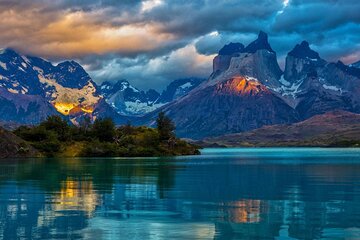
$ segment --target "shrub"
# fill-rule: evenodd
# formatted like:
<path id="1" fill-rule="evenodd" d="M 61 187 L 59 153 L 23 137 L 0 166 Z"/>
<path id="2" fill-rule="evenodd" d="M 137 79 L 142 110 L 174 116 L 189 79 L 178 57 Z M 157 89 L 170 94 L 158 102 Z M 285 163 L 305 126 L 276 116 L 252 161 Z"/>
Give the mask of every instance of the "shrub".
<path id="1" fill-rule="evenodd" d="M 115 125 L 111 118 L 106 118 L 104 119 L 99 119 L 95 120 L 92 129 L 93 136 L 97 138 L 99 141 L 104 142 L 111 142 L 114 140 L 115 136 Z"/>

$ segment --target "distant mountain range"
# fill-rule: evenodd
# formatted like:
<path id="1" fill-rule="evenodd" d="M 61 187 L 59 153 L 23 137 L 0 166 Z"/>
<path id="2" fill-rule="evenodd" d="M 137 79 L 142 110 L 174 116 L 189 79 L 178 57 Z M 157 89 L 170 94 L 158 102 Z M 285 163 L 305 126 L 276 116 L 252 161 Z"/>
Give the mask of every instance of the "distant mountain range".
<path id="1" fill-rule="evenodd" d="M 64 116 L 77 125 L 83 117 L 87 116 L 93 119 L 100 117 L 111 117 L 119 124 L 127 122 L 132 117 L 150 112 L 182 96 L 200 84 L 204 79 L 193 78 L 179 79 L 171 83 L 161 94 L 154 90 L 142 91 L 130 85 L 129 81 L 123 80 L 114 83 L 110 82 L 105 82 L 98 86 L 80 65 L 74 61 L 67 61 L 54 65 L 50 62 L 38 57 L 23 56 L 10 49 L 4 49 L 0 53 L 0 122 L 11 122 L 25 124 L 36 124 L 50 115 L 59 114 Z"/>
<path id="2" fill-rule="evenodd" d="M 185 95 L 194 88 L 206 79 L 196 78 L 185 78 L 175 80 L 169 84 L 165 90 L 161 94 L 154 90 L 142 91 L 134 87 L 126 80 L 121 80 L 115 83 L 109 82 L 105 82 L 101 84 L 99 91 L 104 97 L 107 103 L 111 105 L 120 114 L 131 116 L 138 116 L 155 110 Z"/>
<path id="3" fill-rule="evenodd" d="M 94 120 L 99 117 L 111 117 L 118 125 L 130 121 L 134 124 L 153 125 L 155 118 L 159 111 L 163 111 L 173 119 L 177 127 L 177 134 L 182 137 L 197 139 L 228 134 L 250 131 L 267 125 L 290 124 L 303 121 L 316 115 L 338 110 L 356 113 L 360 113 L 360 62 L 346 65 L 339 61 L 334 63 L 327 62 L 304 41 L 298 44 L 287 54 L 284 72 L 278 65 L 276 53 L 271 47 L 266 33 L 260 32 L 257 39 L 246 46 L 240 43 L 231 43 L 223 47 L 213 61 L 213 71 L 208 79 L 188 78 L 175 80 L 161 93 L 154 90 L 143 91 L 133 86 L 126 79 L 115 82 L 104 82 L 100 85 L 96 84 L 79 64 L 73 61 L 66 61 L 55 65 L 43 59 L 21 55 L 10 49 L 3 50 L 0 54 L 0 122 L 7 123 L 36 124 L 50 114 L 61 114 L 77 125 L 85 115 Z"/>
<path id="4" fill-rule="evenodd" d="M 264 32 L 260 32 L 258 38 L 246 47 L 240 43 L 231 43 L 223 47 L 214 59 L 213 72 L 209 78 L 185 96 L 161 108 L 175 121 L 178 128 L 177 131 L 180 136 L 197 139 L 207 137 L 247 131 L 267 125 L 295 123 L 316 115 L 337 109 L 360 113 L 360 69 L 353 66 L 357 65 L 348 66 L 340 62 L 330 63 L 321 58 L 319 54 L 312 50 L 306 41 L 296 45 L 288 54 L 286 58 L 285 71 L 281 70 L 278 64 L 276 54 L 268 42 L 268 37 Z M 154 116 L 149 114 L 149 124 Z"/>

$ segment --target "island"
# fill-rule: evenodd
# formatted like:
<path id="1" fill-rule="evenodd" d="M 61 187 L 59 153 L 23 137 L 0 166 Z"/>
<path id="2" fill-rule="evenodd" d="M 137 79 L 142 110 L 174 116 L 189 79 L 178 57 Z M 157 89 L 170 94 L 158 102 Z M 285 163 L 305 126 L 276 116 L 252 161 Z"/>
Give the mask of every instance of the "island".
<path id="1" fill-rule="evenodd" d="M 78 126 L 72 124 L 62 117 L 57 115 L 49 116 L 46 120 L 35 126 L 21 126 L 11 132 L 3 129 L 0 130 L 0 147 L 4 149 L 1 158 L 20 157 L 148 157 L 167 156 L 190 155 L 196 155 L 200 154 L 199 147 L 176 137 L 174 132 L 175 126 L 173 122 L 161 111 L 156 120 L 156 128 L 141 126 L 133 126 L 129 123 L 121 126 L 115 126 L 114 122 L 109 118 L 101 118 L 97 119 L 92 123 L 89 118 L 84 118 Z"/>

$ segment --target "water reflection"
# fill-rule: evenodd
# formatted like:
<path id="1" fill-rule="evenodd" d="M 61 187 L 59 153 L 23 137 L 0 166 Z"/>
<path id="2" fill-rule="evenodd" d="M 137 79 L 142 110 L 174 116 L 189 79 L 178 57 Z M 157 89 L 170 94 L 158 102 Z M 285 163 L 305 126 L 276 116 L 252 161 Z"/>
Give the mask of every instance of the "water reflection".
<path id="1" fill-rule="evenodd" d="M 79 238 L 92 239 L 112 239 L 120 237 L 126 239 L 319 239 L 360 239 L 360 156 L 359 152 L 339 150 L 330 154 L 328 150 L 300 150 L 287 155 L 283 149 L 263 151 L 254 149 L 243 152 L 212 152 L 202 156 L 175 158 L 149 159 L 56 159 L 10 160 L 0 163 L 0 238 L 9 239 L 23 238 L 28 239 L 75 239 Z"/>
<path id="2" fill-rule="evenodd" d="M 77 180 L 69 176 L 66 180 L 61 183 L 61 189 L 58 195 L 57 193 L 52 201 L 54 204 L 54 211 L 68 211 L 72 210 L 81 211 L 85 212 L 88 217 L 92 216 L 97 206 L 101 204 L 99 196 L 94 189 L 92 179 L 90 178 L 82 178 Z"/>

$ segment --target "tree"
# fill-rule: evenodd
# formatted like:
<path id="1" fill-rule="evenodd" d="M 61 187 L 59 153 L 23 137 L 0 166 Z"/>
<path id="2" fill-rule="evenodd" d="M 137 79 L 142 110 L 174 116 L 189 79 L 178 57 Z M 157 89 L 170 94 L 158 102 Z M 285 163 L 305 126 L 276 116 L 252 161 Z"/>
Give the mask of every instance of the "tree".
<path id="1" fill-rule="evenodd" d="M 104 142 L 110 142 L 114 140 L 116 132 L 115 125 L 111 118 L 107 118 L 103 119 L 96 119 L 93 125 L 93 129 L 92 130 L 95 137 Z"/>
<path id="2" fill-rule="evenodd" d="M 166 116 L 164 112 L 160 112 L 156 121 L 157 123 L 157 128 L 159 135 L 160 140 L 164 141 L 169 140 L 169 139 L 174 137 L 175 136 L 174 132 L 175 128 L 175 126 L 171 119 L 170 118 Z"/>
<path id="3" fill-rule="evenodd" d="M 70 128 L 66 120 L 65 120 L 61 117 L 57 115 L 53 115 L 47 117 L 46 121 L 43 122 L 39 125 L 45 127 L 46 130 L 56 132 L 58 136 L 59 140 L 66 140 L 69 138 L 69 134 Z"/>

